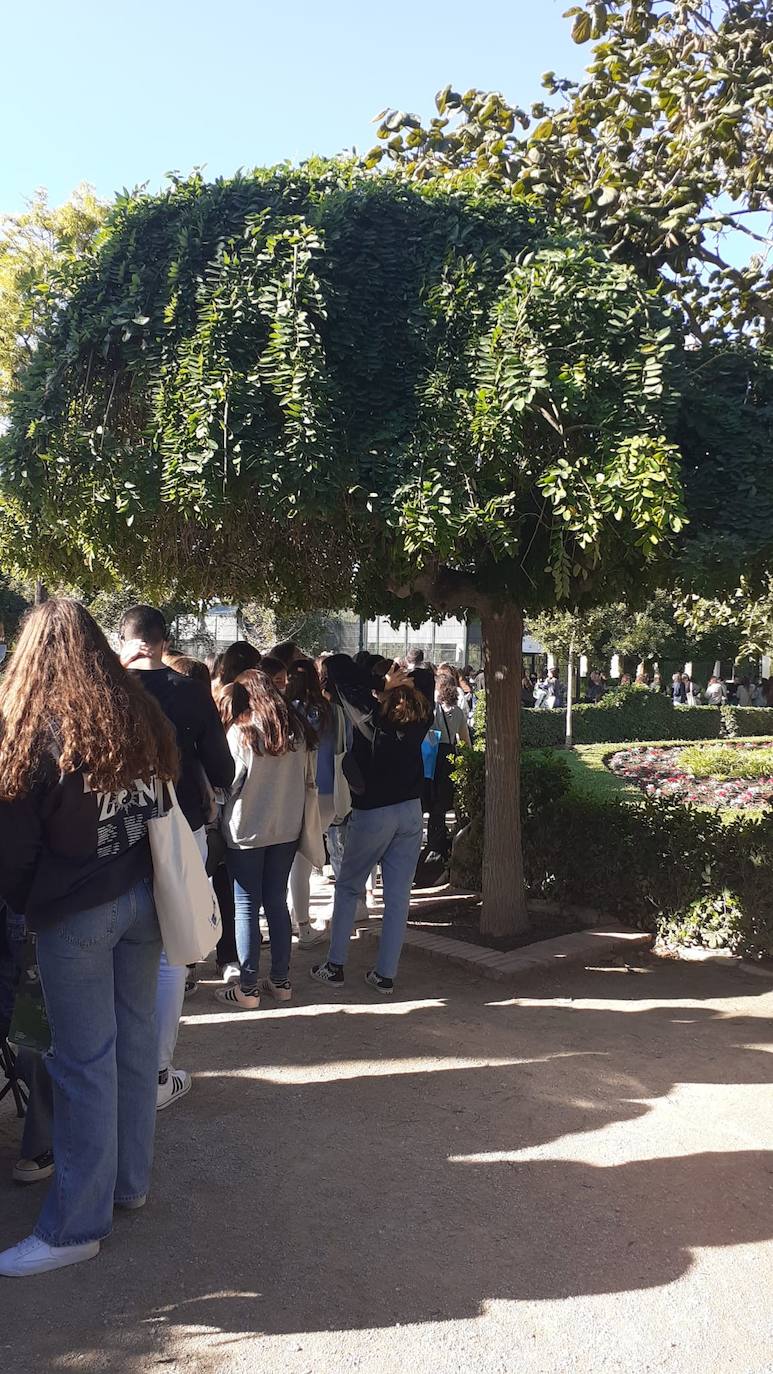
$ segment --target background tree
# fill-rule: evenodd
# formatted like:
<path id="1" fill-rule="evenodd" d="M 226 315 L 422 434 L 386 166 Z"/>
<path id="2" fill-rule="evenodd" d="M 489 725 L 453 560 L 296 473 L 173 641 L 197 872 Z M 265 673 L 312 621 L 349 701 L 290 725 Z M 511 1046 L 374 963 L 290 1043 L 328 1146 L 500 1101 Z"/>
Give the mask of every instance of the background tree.
<path id="1" fill-rule="evenodd" d="M 419 179 L 435 179 L 470 167 L 483 181 L 508 184 L 533 196 L 539 205 L 597 231 L 619 261 L 631 262 L 648 281 L 659 275 L 701 342 L 734 334 L 770 337 L 773 302 L 770 219 L 773 208 L 773 5 L 770 0 L 589 0 L 566 10 L 576 43 L 593 43 L 588 70 L 580 81 L 569 81 L 547 71 L 541 80 L 547 96 L 526 110 L 494 92 L 442 90 L 436 97 L 436 114 L 426 125 L 415 115 L 387 109 L 379 120 L 379 143 L 365 158 L 371 168 L 386 158 Z M 749 247 L 739 263 L 738 240 L 743 237 Z M 730 230 L 735 231 L 734 249 L 727 243 Z"/>
<path id="2" fill-rule="evenodd" d="M 65 301 L 92 246 L 107 209 L 90 187 L 84 185 L 76 190 L 70 200 L 60 207 L 50 207 L 45 192 L 39 191 L 22 214 L 0 216 L 0 416 L 7 415 L 16 378 L 33 358 L 41 332 Z"/>
<path id="3" fill-rule="evenodd" d="M 466 185 L 420 187 L 326 163 L 295 171 L 274 170 L 207 186 L 196 176 L 158 196 L 123 198 L 110 216 L 97 260 L 50 329 L 23 378 L 3 456 L 2 531 L 23 563 L 96 578 L 124 577 L 193 597 L 250 595 L 276 606 L 351 606 L 424 620 L 431 612 L 475 612 L 481 616 L 488 692 L 487 828 L 483 924 L 498 935 L 525 923 L 518 787 L 522 607 L 591 601 L 634 586 L 682 526 L 677 454 L 664 435 L 674 416 L 668 378 L 677 331 L 634 270 L 577 235 L 547 226 L 519 198 Z"/>

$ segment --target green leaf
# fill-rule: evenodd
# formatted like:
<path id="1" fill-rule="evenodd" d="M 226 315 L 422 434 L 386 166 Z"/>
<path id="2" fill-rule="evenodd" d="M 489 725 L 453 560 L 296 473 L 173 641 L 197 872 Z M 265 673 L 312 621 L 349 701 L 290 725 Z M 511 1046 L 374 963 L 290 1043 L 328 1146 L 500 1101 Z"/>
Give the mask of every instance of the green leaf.
<path id="1" fill-rule="evenodd" d="M 577 44 L 584 44 L 591 38 L 592 30 L 592 21 L 591 17 L 587 12 L 583 11 L 577 15 L 573 23 L 571 34 L 573 41 Z"/>

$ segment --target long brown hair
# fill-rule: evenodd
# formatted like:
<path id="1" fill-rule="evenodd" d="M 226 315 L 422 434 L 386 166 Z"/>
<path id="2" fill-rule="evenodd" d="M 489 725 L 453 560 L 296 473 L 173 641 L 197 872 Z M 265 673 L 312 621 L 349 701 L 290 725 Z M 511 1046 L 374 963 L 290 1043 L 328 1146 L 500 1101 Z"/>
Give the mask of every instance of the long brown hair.
<path id="1" fill-rule="evenodd" d="M 225 686 L 220 695 L 218 705 L 225 730 L 237 724 L 243 739 L 255 752 L 275 757 L 280 757 L 304 744 L 308 748 L 316 747 L 317 739 L 315 732 L 303 718 L 276 689 L 270 677 L 259 669 L 252 669 L 240 675 L 236 681 Z"/>
<path id="2" fill-rule="evenodd" d="M 436 680 L 436 700 L 443 706 L 450 707 L 458 705 L 458 684 L 452 673 L 439 671 Z"/>
<path id="3" fill-rule="evenodd" d="M 64 774 L 84 768 L 95 791 L 116 792 L 138 779 L 147 780 L 153 773 L 165 780 L 177 777 L 179 762 L 174 729 L 157 703 L 123 667 L 96 622 L 82 605 L 68 598 L 53 598 L 28 612 L 0 689 L 0 799 L 13 800 L 29 792 L 46 757 L 53 757 Z"/>

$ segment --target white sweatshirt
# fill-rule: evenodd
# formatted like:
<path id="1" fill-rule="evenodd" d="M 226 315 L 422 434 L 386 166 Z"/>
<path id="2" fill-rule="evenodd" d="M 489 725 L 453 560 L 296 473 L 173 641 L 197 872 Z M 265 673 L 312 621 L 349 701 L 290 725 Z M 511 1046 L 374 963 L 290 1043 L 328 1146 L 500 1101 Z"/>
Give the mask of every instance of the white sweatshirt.
<path id="1" fill-rule="evenodd" d="M 236 765 L 235 779 L 223 811 L 222 826 L 228 848 L 243 849 L 261 848 L 297 840 L 302 828 L 305 801 L 307 748 L 303 745 L 277 757 L 254 752 L 244 739 L 238 726 L 232 726 L 228 731 L 227 740 Z"/>

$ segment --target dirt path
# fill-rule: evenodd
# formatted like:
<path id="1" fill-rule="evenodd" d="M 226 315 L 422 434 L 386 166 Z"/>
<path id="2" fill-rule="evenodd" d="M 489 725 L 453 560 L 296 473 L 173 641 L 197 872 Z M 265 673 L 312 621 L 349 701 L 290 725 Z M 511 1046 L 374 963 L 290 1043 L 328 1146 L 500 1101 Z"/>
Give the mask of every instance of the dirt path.
<path id="1" fill-rule="evenodd" d="M 240 1017 L 221 1012 L 205 986 L 188 1005 L 176 1061 L 196 1074 L 190 1097 L 159 1119 L 154 1193 L 144 1213 L 117 1216 L 114 1236 L 92 1264 L 0 1288 L 0 1366 L 10 1374 L 65 1370 L 215 1374 L 446 1374 L 548 1374 L 658 1371 L 679 1374 L 762 1374 L 773 1367 L 773 992 L 766 981 L 700 967 L 643 962 L 641 974 L 591 969 L 506 989 L 407 954 L 398 997 L 380 1000 L 361 982 L 369 945 L 354 945 L 348 986 L 338 997 L 306 979 L 310 954 L 296 957 L 296 1004 Z M 0 1117 L 0 1247 L 28 1232 L 41 1195 L 8 1182 L 17 1139 L 16 1122 Z"/>

